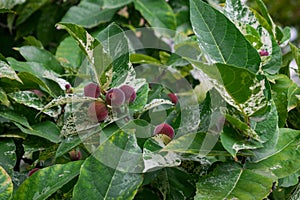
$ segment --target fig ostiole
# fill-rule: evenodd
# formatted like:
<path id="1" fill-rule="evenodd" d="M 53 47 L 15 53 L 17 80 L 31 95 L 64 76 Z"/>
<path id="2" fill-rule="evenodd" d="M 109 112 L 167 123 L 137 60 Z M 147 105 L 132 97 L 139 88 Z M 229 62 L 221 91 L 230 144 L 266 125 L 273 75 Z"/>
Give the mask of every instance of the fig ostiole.
<path id="1" fill-rule="evenodd" d="M 100 95 L 101 89 L 100 91 L 100 86 L 98 84 L 94 83 L 91 83 L 87 84 L 84 88 L 84 95 L 88 97 L 98 98 Z"/>
<path id="2" fill-rule="evenodd" d="M 125 100 L 125 95 L 123 91 L 121 89 L 117 88 L 112 88 L 114 89 L 110 89 L 106 94 L 106 103 L 111 106 L 114 107 L 118 107 L 124 104 Z"/>

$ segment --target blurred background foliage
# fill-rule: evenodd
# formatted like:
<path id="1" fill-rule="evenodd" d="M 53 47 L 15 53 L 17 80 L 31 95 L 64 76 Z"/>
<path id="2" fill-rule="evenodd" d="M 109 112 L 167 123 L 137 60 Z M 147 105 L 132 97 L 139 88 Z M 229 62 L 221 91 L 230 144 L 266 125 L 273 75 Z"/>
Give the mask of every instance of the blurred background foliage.
<path id="1" fill-rule="evenodd" d="M 42 42 L 42 46 L 46 49 L 55 52 L 57 46 L 64 37 L 65 32 L 57 31 L 55 28 L 55 24 L 60 21 L 69 8 L 78 4 L 81 0 L 4 0 L 0 0 L 0 53 L 5 57 L 14 57 L 18 59 L 22 59 L 18 52 L 12 48 L 21 46 L 29 42 L 33 39 L 32 36 Z M 299 36 L 300 24 L 300 0 L 264 0 L 275 22 L 283 27 L 288 26 L 294 27 L 297 31 Z M 248 0 L 248 2 L 253 7 L 257 6 L 254 0 Z M 224 0 L 209 0 L 218 3 L 224 3 Z M 300 41 L 298 36 L 297 38 L 293 43 L 298 45 Z M 116 12 L 115 17 L 116 18 L 120 17 Z M 7 13 L 7 8 L 11 9 Z"/>

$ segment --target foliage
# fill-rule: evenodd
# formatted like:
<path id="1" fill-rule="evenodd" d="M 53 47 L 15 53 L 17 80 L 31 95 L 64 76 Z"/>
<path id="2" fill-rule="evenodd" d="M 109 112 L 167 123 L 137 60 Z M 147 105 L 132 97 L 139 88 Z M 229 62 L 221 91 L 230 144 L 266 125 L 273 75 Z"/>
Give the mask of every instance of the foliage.
<path id="1" fill-rule="evenodd" d="M 43 1 L 24 0 L 20 1 L 0 1 L 1 21 L 2 28 L 0 33 L 4 43 L 1 47 L 0 62 L 0 200 L 23 199 L 120 199 L 298 199 L 300 192 L 300 147 L 300 88 L 290 77 L 289 64 L 294 58 L 299 68 L 300 52 L 296 45 L 289 43 L 290 27 L 280 27 L 274 23 L 263 1 L 257 0 L 254 8 L 239 0 L 228 0 L 224 3 L 198 0 L 183 1 L 145 0 L 87 0 Z M 133 101 L 125 101 L 122 90 L 118 90 L 124 99 L 117 105 L 106 102 L 107 91 L 127 84 L 135 90 Z M 100 102 L 105 113 L 98 122 L 92 115 L 90 105 L 96 101 Z M 97 95 L 84 96 L 85 86 L 93 82 L 99 86 Z M 154 134 L 161 124 L 168 124 L 160 134 Z"/>

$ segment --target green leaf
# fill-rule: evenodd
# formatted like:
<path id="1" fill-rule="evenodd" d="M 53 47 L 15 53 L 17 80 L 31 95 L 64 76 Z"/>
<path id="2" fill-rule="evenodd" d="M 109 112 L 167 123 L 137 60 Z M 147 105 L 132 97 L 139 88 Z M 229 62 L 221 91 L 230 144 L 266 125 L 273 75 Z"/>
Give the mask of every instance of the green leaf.
<path id="1" fill-rule="evenodd" d="M 95 66 L 94 57 L 94 48 L 98 46 L 99 49 L 99 42 L 92 37 L 85 29 L 77 25 L 69 23 L 64 23 L 60 22 L 62 23 L 57 24 L 57 28 L 60 29 L 64 29 L 76 40 L 79 45 L 79 46 L 83 52 L 87 57 L 89 61 L 93 66 L 94 67 Z M 94 74 L 97 74 L 95 71 Z"/>
<path id="2" fill-rule="evenodd" d="M 11 178 L 4 169 L 0 166 L 0 200 L 10 200 L 12 196 L 13 190 L 13 186 Z"/>
<path id="3" fill-rule="evenodd" d="M 60 96 L 51 100 L 48 104 L 43 106 L 42 109 L 37 109 L 40 110 L 41 110 L 39 114 L 42 112 L 45 112 L 51 108 L 61 105 L 76 103 L 89 102 L 97 100 L 97 98 L 83 96 L 79 96 L 74 94 L 67 94 L 64 96 Z"/>
<path id="4" fill-rule="evenodd" d="M 291 47 L 293 57 L 294 57 L 296 62 L 298 66 L 298 70 L 300 67 L 300 52 L 299 48 L 298 48 L 294 45 L 291 43 L 289 43 L 290 49 Z"/>
<path id="5" fill-rule="evenodd" d="M 151 1 L 147 0 L 135 0 L 134 3 L 135 7 L 143 16 L 149 23 L 152 27 L 162 28 L 174 30 L 176 29 L 176 18 L 174 13 L 172 9 L 168 4 L 166 1 L 162 0 Z"/>
<path id="6" fill-rule="evenodd" d="M 78 136 L 70 136 L 68 137 L 61 142 L 57 149 L 55 156 L 57 158 L 67 153 L 82 143 L 82 141 L 80 137 Z"/>
<path id="7" fill-rule="evenodd" d="M 282 178 L 292 174 L 295 172 L 300 170 L 300 161 L 299 163 L 300 151 L 299 144 L 300 132 L 299 130 L 295 130 L 285 128 L 279 129 L 279 136 L 274 146 L 272 141 L 270 145 L 266 144 L 265 148 L 260 149 L 252 151 L 255 155 L 252 160 L 254 164 L 248 164 L 250 168 L 262 170 L 266 170 L 274 174 L 279 178 Z"/>
<path id="8" fill-rule="evenodd" d="M 127 199 L 133 199 L 143 179 L 142 174 L 136 172 L 140 166 L 141 158 L 140 160 L 141 150 L 137 145 L 135 136 L 131 133 L 126 133 L 121 131 L 117 131 L 98 147 L 94 154 L 87 159 L 86 160 L 81 169 L 79 179 L 74 189 L 73 195 L 74 199 L 83 199 L 87 196 L 92 199 L 114 199 L 120 197 Z"/>
<path id="9" fill-rule="evenodd" d="M 52 194 L 69 182 L 77 176 L 78 176 L 82 163 L 82 161 L 76 161 L 74 162 L 70 162 L 66 164 L 58 164 L 45 168 L 41 169 L 36 172 L 22 183 L 14 195 L 14 199 L 31 200 L 33 199 L 38 200 L 43 200 L 48 198 Z"/>
<path id="10" fill-rule="evenodd" d="M 34 46 L 40 49 L 43 49 L 43 44 L 40 42 L 42 41 L 40 41 L 33 36 L 26 36 L 28 37 L 24 37 L 24 45 L 29 46 Z"/>
<path id="11" fill-rule="evenodd" d="M 13 13 L 15 12 L 11 10 L 6 8 L 1 8 L 0 6 L 0 13 Z M 0 3 L 0 5 L 1 5 L 1 4 Z"/>
<path id="12" fill-rule="evenodd" d="M 31 129 L 31 127 L 28 122 L 26 118 L 22 115 L 18 113 L 14 112 L 10 110 L 2 110 L 4 111 L 0 111 L 0 116 L 4 118 L 8 119 L 14 122 L 16 122 L 28 128 L 29 129 Z"/>
<path id="13" fill-rule="evenodd" d="M 272 46 L 272 54 L 270 55 L 271 59 L 262 67 L 263 71 L 264 71 L 270 74 L 276 74 L 280 70 L 282 63 L 282 54 L 281 49 L 279 45 L 275 39 L 271 36 Z"/>
<path id="14" fill-rule="evenodd" d="M 38 16 L 38 20 L 36 23 L 34 28 L 36 37 L 46 46 L 49 46 L 52 42 L 57 41 L 61 41 L 62 36 L 61 33 L 59 33 L 55 27 L 55 24 L 62 19 L 66 12 L 69 7 L 70 6 L 68 6 L 64 4 L 57 4 L 47 1 L 47 2 L 41 9 Z M 70 1 L 70 5 L 76 2 L 71 3 Z M 56 50 L 56 46 L 55 44 L 55 48 Z"/>
<path id="15" fill-rule="evenodd" d="M 232 66 L 228 65 L 222 64 L 217 63 L 216 65 L 219 71 L 222 78 L 223 83 L 227 91 L 231 96 L 238 104 L 246 102 L 251 96 L 252 92 L 250 88 L 254 85 L 255 76 L 256 75 L 249 71 L 249 70 Z"/>
<path id="16" fill-rule="evenodd" d="M 79 179 L 74 189 L 73 194 L 73 200 L 80 200 L 86 198 L 87 196 L 92 199 L 117 199 L 121 197 L 125 199 L 133 199 L 137 192 L 138 188 L 141 184 L 143 179 L 141 174 L 132 173 L 128 173 L 116 170 L 109 167 L 100 162 L 100 161 L 91 155 L 84 163 L 80 171 Z"/>
<path id="17" fill-rule="evenodd" d="M 134 64 L 155 64 L 159 65 L 161 64 L 160 61 L 150 56 L 143 54 L 130 54 L 130 61 Z"/>
<path id="18" fill-rule="evenodd" d="M 176 139 L 174 139 L 165 147 L 160 151 L 168 151 L 177 153 L 188 154 L 192 154 L 200 156 L 207 156 L 205 155 L 211 156 L 227 154 L 224 150 L 219 148 L 219 144 L 218 139 L 219 139 L 219 135 L 214 135 L 211 133 L 196 132 L 198 133 L 188 133 Z"/>
<path id="19" fill-rule="evenodd" d="M 45 102 L 39 97 L 37 95 L 30 91 L 18 91 L 20 92 L 11 93 L 7 95 L 16 102 L 20 104 L 22 104 L 28 107 L 30 107 L 42 112 L 52 117 L 56 117 L 59 115 L 60 111 L 58 108 L 44 109 L 46 102 Z"/>
<path id="20" fill-rule="evenodd" d="M 95 37 L 101 42 L 103 49 L 107 51 L 107 60 L 110 60 L 110 62 L 103 65 L 103 58 L 96 57 L 100 55 L 94 55 L 95 59 L 95 67 L 97 72 L 99 77 L 101 77 L 102 73 L 107 70 L 110 64 L 112 65 L 112 72 L 113 70 L 112 78 L 110 86 L 114 87 L 122 84 L 130 73 L 129 74 L 131 65 L 129 61 L 129 50 L 127 38 L 125 34 L 121 28 L 117 24 L 113 23 L 106 28 Z M 99 73 L 98 71 L 100 71 L 100 75 Z M 105 54 L 102 55 L 105 56 Z"/>
<path id="21" fill-rule="evenodd" d="M 274 96 L 274 100 L 278 110 L 279 110 L 279 117 L 281 117 L 281 124 L 285 123 L 287 115 L 287 111 L 290 111 L 298 106 L 300 103 L 299 98 L 298 100 L 297 95 L 300 95 L 300 87 L 288 77 L 282 74 L 271 77 L 270 78 L 271 82 L 272 90 Z"/>
<path id="22" fill-rule="evenodd" d="M 19 72 L 19 76 L 22 81 L 25 88 L 23 89 L 41 89 L 46 92 L 52 96 L 55 96 L 55 93 L 53 93 L 54 91 L 50 89 L 45 80 L 45 79 L 38 77 L 35 75 L 25 71 L 25 69 L 23 72 Z M 26 88 L 27 87 L 29 88 Z"/>
<path id="23" fill-rule="evenodd" d="M 230 65 L 218 63 L 214 65 L 208 65 L 198 61 L 192 59 L 186 58 L 192 64 L 199 69 L 208 76 L 210 82 L 212 82 L 214 86 L 227 103 L 233 106 L 247 116 L 250 116 L 259 110 L 267 106 L 268 101 L 270 98 L 270 89 L 266 77 L 259 75 L 254 75 L 251 71 Z M 241 87 L 244 90 L 240 90 Z M 230 71 L 230 73 L 227 72 Z"/>
<path id="24" fill-rule="evenodd" d="M 10 138 L 6 139 L 1 139 L 0 144 L 0 153 L 1 167 L 3 167 L 6 171 L 8 174 L 12 174 L 14 167 L 15 166 L 17 157 L 16 156 L 16 147 L 13 140 Z"/>
<path id="25" fill-rule="evenodd" d="M 279 187 L 290 187 L 296 185 L 298 183 L 298 179 L 300 176 L 300 170 L 288 176 L 284 177 L 280 179 L 279 179 L 278 183 Z"/>
<path id="26" fill-rule="evenodd" d="M 9 106 L 10 105 L 10 101 L 8 100 L 6 92 L 0 87 L 0 100 L 1 104 L 6 105 L 4 106 Z"/>
<path id="27" fill-rule="evenodd" d="M 27 20 L 31 16 L 44 5 L 49 1 L 45 0 L 42 0 L 38 1 L 32 0 L 28 0 L 17 9 L 18 17 L 16 21 L 16 24 L 17 26 L 21 24 Z"/>
<path id="28" fill-rule="evenodd" d="M 224 148 L 234 157 L 236 157 L 237 153 L 241 150 L 250 149 L 255 149 L 263 147 L 264 146 L 260 143 L 256 141 L 250 140 L 244 136 L 245 137 L 242 136 L 233 129 L 229 127 L 224 127 L 220 139 L 221 137 L 221 142 Z"/>
<path id="29" fill-rule="evenodd" d="M 104 23 L 110 21 L 114 15 L 117 10 L 116 8 L 110 9 L 104 9 L 103 6 L 103 0 L 97 0 L 93 1 L 85 0 L 81 0 L 78 6 L 74 6 L 70 8 L 60 22 L 65 23 L 71 23 L 88 28 L 92 28 L 102 23 Z"/>
<path id="30" fill-rule="evenodd" d="M 143 172 L 151 171 L 156 170 L 167 167 L 172 167 L 179 166 L 181 162 L 179 155 L 172 151 L 166 151 L 162 152 L 163 147 L 165 147 L 164 140 L 164 135 L 161 134 L 148 139 L 144 144 L 143 149 L 143 153 L 144 167 Z"/>
<path id="31" fill-rule="evenodd" d="M 104 0 L 103 7 L 103 8 L 107 9 L 105 8 L 118 8 L 126 5 L 132 2 L 134 0 Z"/>
<path id="32" fill-rule="evenodd" d="M 195 189 L 194 181 L 193 180 L 191 175 L 179 169 L 180 168 L 166 168 L 162 169 L 155 180 L 154 179 L 153 185 L 158 188 L 163 196 L 163 199 L 186 199 L 190 198 L 194 195 Z"/>
<path id="33" fill-rule="evenodd" d="M 46 139 L 54 143 L 59 143 L 60 141 L 60 131 L 56 124 L 50 121 L 45 121 L 35 125 L 32 125 L 32 129 L 27 129 L 18 124 L 15 123 L 16 126 L 23 132 L 27 134 L 32 135 L 38 136 Z"/>
<path id="34" fill-rule="evenodd" d="M 229 19 L 228 19 L 221 13 L 202 1 L 190 0 L 190 4 L 191 22 L 195 33 L 198 39 L 200 47 L 214 62 L 218 62 L 226 64 L 234 65 L 242 68 L 246 68 L 250 71 L 255 73 L 259 70 L 260 58 L 257 52 Z"/>
<path id="35" fill-rule="evenodd" d="M 147 83 L 145 84 L 139 88 L 136 92 L 136 99 L 133 103 L 129 105 L 129 109 L 133 111 L 133 112 L 137 112 L 142 110 L 147 102 L 148 99 L 149 87 Z"/>
<path id="36" fill-rule="evenodd" d="M 258 7 L 259 9 L 261 14 L 267 22 L 269 26 L 269 27 L 273 28 L 274 24 L 272 19 L 270 15 L 269 14 L 268 10 L 266 6 L 262 0 L 256 0 L 257 5 L 258 3 Z M 271 34 L 273 33 L 273 29 L 270 33 Z"/>
<path id="37" fill-rule="evenodd" d="M 56 56 L 61 63 L 65 63 L 68 66 L 70 66 L 75 69 L 78 68 L 81 64 L 84 57 L 83 53 L 82 52 L 78 46 L 75 40 L 71 37 L 67 37 L 61 42 L 57 48 L 55 56 Z"/>
<path id="38" fill-rule="evenodd" d="M 271 139 L 278 131 L 278 116 L 276 108 L 275 103 L 272 101 L 266 108 L 263 113 L 256 113 L 249 118 L 250 120 L 250 125 L 253 130 L 257 133 L 261 142 L 264 143 Z"/>
<path id="39" fill-rule="evenodd" d="M 263 172 L 246 169 L 242 168 L 239 164 L 235 163 L 222 163 L 218 164 L 214 170 L 206 176 L 200 178 L 197 184 L 197 190 L 195 200 L 209 200 L 238 199 L 263 199 L 269 195 L 274 180 L 270 177 L 266 176 Z"/>
<path id="40" fill-rule="evenodd" d="M 29 62 L 35 62 L 44 64 L 49 69 L 50 69 L 59 74 L 63 73 L 64 69 L 63 69 L 60 64 L 56 59 L 54 55 L 49 52 L 43 49 L 38 48 L 34 46 L 23 46 L 18 49 L 21 55 Z"/>
<path id="41" fill-rule="evenodd" d="M 10 1 L 5 0 L 1 0 L 0 3 L 0 8 L 10 9 L 19 4 L 21 4 L 25 2 L 27 0 L 8 0 Z"/>
<path id="42" fill-rule="evenodd" d="M 17 75 L 15 71 L 6 63 L 5 62 L 0 60 L 0 78 L 7 78 L 13 80 L 15 80 L 21 83 L 22 83 L 22 82 L 18 76 Z"/>

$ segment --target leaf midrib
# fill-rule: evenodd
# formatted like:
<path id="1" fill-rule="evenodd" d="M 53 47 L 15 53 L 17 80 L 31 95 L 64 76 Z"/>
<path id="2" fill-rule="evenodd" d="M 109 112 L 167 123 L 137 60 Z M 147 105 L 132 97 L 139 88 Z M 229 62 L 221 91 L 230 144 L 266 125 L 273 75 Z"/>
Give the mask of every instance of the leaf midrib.
<path id="1" fill-rule="evenodd" d="M 209 26 L 208 25 L 205 21 L 201 14 L 200 10 L 199 10 L 197 5 L 196 5 L 194 0 L 192 0 L 193 3 L 195 8 L 196 8 L 199 14 L 199 15 L 202 19 L 207 29 L 208 31 L 209 29 L 209 35 L 210 33 L 211 37 L 213 40 L 215 44 L 215 46 L 216 46 L 221 57 L 224 64 L 225 63 L 226 65 L 226 62 L 224 58 L 220 48 L 219 47 L 219 46 L 216 41 L 215 38 L 210 30 Z"/>

